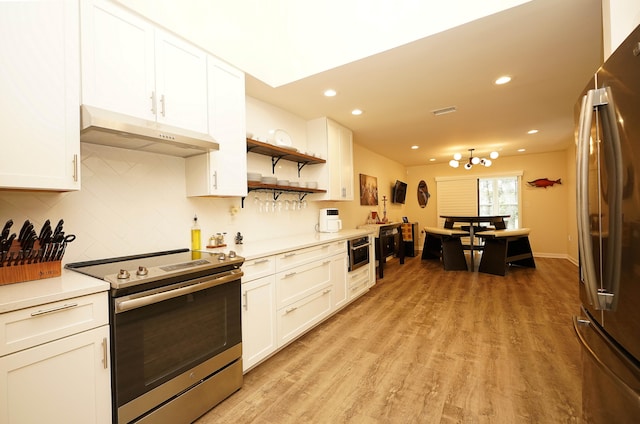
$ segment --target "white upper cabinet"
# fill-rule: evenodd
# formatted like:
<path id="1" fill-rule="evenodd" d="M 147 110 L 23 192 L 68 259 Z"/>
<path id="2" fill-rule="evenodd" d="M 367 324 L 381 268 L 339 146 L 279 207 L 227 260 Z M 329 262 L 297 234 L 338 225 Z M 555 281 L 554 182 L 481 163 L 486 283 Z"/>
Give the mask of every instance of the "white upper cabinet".
<path id="1" fill-rule="evenodd" d="M 187 196 L 247 196 L 247 162 L 245 94 L 245 84 L 244 73 L 209 55 L 208 60 L 208 87 L 209 133 L 219 144 L 219 150 L 186 158 L 186 174 Z"/>
<path id="2" fill-rule="evenodd" d="M 80 71 L 78 25 L 78 3 L 64 0 L 54 1 L 0 2 L 0 94 L 0 126 L 2 133 L 0 160 L 0 188 L 9 188 L 45 190 L 76 190 L 80 188 L 79 92 L 79 75 Z"/>
<path id="3" fill-rule="evenodd" d="M 314 167 L 314 174 L 318 179 L 320 187 L 327 187 L 327 195 L 314 197 L 315 200 L 353 200 L 354 196 L 353 151 L 352 131 L 330 119 L 323 117 L 307 122 L 308 149 L 318 153 L 327 160 L 327 164 Z"/>
<path id="4" fill-rule="evenodd" d="M 207 110 L 207 74 L 206 53 L 192 45 L 158 28 L 141 17 L 106 0 L 82 1 L 81 19 L 82 59 L 82 103 L 100 108 L 203 133 L 208 133 Z"/>

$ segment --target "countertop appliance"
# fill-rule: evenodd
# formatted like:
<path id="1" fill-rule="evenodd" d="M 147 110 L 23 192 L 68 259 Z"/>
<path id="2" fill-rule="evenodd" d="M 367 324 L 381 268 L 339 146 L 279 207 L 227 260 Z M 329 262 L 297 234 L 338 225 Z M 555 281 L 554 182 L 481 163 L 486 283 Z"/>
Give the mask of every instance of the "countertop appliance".
<path id="1" fill-rule="evenodd" d="M 339 210 L 336 208 L 324 208 L 320 209 L 319 216 L 319 231 L 327 233 L 339 232 L 342 228 L 342 222 L 339 217 Z"/>
<path id="2" fill-rule="evenodd" d="M 154 422 L 191 423 L 242 386 L 241 278 L 243 274 L 240 268 L 245 259 L 232 253 L 208 253 L 181 249 L 129 256 L 67 264 L 67 268 L 111 283 L 110 310 L 111 353 L 114 423 L 141 423 Z"/>
<path id="3" fill-rule="evenodd" d="M 579 240 L 579 286 L 582 305 L 580 316 L 574 317 L 574 329 L 583 348 L 583 419 L 585 423 L 637 423 L 640 419 L 640 171 L 636 170 L 640 157 L 640 26 L 631 34 L 597 72 L 587 87 L 579 103 L 577 159 L 577 200 Z"/>

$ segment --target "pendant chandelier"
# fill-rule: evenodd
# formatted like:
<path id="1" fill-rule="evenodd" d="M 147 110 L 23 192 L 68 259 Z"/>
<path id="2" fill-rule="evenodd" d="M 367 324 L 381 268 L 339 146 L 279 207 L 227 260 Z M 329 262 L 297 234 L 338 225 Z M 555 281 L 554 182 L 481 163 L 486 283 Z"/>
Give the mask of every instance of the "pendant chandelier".
<path id="1" fill-rule="evenodd" d="M 469 157 L 468 162 L 464 164 L 464 169 L 469 170 L 475 165 L 481 164 L 486 167 L 491 166 L 492 162 L 491 158 L 495 160 L 499 156 L 498 152 L 494 151 L 490 153 L 490 159 L 475 157 L 473 155 L 473 151 L 476 149 L 468 149 L 470 153 Z M 456 153 L 453 158 L 449 163 L 450 166 L 454 168 L 458 168 L 460 164 L 460 160 L 462 159 L 462 154 Z"/>

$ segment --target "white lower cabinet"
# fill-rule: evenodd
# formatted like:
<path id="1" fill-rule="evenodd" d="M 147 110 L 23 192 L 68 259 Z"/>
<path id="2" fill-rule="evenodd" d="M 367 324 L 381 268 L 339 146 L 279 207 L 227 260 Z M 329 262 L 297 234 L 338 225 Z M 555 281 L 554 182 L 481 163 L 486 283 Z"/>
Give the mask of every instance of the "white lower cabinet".
<path id="1" fill-rule="evenodd" d="M 340 309 L 348 303 L 349 298 L 348 283 L 347 279 L 348 257 L 346 253 L 342 253 L 342 254 L 331 256 L 331 279 L 333 290 L 333 304 L 332 306 L 334 310 Z"/>
<path id="2" fill-rule="evenodd" d="M 275 275 L 270 275 L 242 284 L 242 301 L 243 305 L 242 312 L 243 356 L 243 370 L 246 371 L 275 351 L 277 347 L 276 334 L 275 301 Z"/>
<path id="3" fill-rule="evenodd" d="M 369 267 L 365 266 L 353 271 L 348 274 L 348 290 L 349 300 L 352 300 L 358 297 L 368 291 L 370 284 L 370 271 Z"/>
<path id="4" fill-rule="evenodd" d="M 0 424 L 58 423 L 65 424 L 111 423 L 111 398 L 108 315 L 106 293 L 101 293 L 7 313 L 0 315 L 0 324 L 3 336 L 0 341 Z"/>
<path id="5" fill-rule="evenodd" d="M 243 370 L 247 371 L 349 303 L 355 297 L 351 291 L 350 281 L 347 276 L 347 257 L 346 240 L 323 243 L 309 247 L 283 252 L 276 255 L 246 261 L 242 267 L 244 274 L 242 282 L 243 310 L 242 320 L 243 336 Z M 369 281 L 364 281 L 364 287 L 357 290 L 359 294 L 364 293 L 368 288 Z M 366 279 L 370 274 L 358 273 Z"/>
<path id="6" fill-rule="evenodd" d="M 278 310 L 277 316 L 278 332 L 278 346 L 280 347 L 285 345 L 321 321 L 331 313 L 331 287 L 328 285 L 317 292 Z"/>

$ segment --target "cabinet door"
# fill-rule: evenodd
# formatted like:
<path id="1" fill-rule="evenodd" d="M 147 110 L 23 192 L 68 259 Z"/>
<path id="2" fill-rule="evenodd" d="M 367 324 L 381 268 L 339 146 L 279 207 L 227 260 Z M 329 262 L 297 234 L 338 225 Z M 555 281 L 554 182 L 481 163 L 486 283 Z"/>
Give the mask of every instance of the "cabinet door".
<path id="1" fill-rule="evenodd" d="M 78 3 L 62 0 L 44 1 L 0 2 L 0 91 L 0 126 L 4 135 L 0 157 L 0 187 L 28 189 L 75 190 L 80 189 L 79 162 L 79 66 Z"/>
<path id="2" fill-rule="evenodd" d="M 340 200 L 354 200 L 354 183 L 353 162 L 352 131 L 344 127 L 340 126 L 339 129 L 338 154 L 340 166 L 336 171 L 339 176 L 340 185 L 338 194 Z"/>
<path id="3" fill-rule="evenodd" d="M 156 29 L 155 45 L 156 65 L 156 91 L 157 121 L 163 123 L 203 133 L 208 133 L 207 98 L 207 65 L 205 52 L 166 32 Z"/>
<path id="4" fill-rule="evenodd" d="M 247 196 L 247 155 L 245 119 L 245 96 L 244 73 L 208 55 L 207 61 L 208 83 L 208 95 L 209 133 L 219 144 L 219 150 L 192 157 L 186 159 L 186 174 L 187 196 L 205 196 L 209 195 L 224 196 Z"/>
<path id="5" fill-rule="evenodd" d="M 277 346 L 276 337 L 275 296 L 275 277 L 271 275 L 250 282 L 242 284 L 242 300 L 243 304 L 242 313 L 243 361 L 243 370 L 247 370 L 275 351 Z"/>
<path id="6" fill-rule="evenodd" d="M 110 373 L 108 359 L 109 345 L 109 330 L 107 325 L 12 354 L 0 358 L 0 422 L 4 424 L 45 423 L 85 424 L 90 423 L 111 423 Z"/>
<path id="7" fill-rule="evenodd" d="M 322 196 L 313 196 L 317 200 L 353 200 L 354 187 L 352 137 L 352 131 L 327 118 L 322 117 L 307 122 L 307 134 L 309 151 L 319 152 L 321 156 L 326 156 L 327 164 L 306 170 L 311 178 L 316 178 L 319 182 L 321 188 L 326 187 L 327 193 Z"/>
<path id="8" fill-rule="evenodd" d="M 292 341 L 300 335 L 322 321 L 331 313 L 332 297 L 332 287 L 326 287 L 288 306 L 277 311 L 278 341 L 278 346 L 281 347 Z"/>
<path id="9" fill-rule="evenodd" d="M 333 256 L 331 259 L 331 280 L 333 287 L 333 296 L 332 300 L 333 304 L 333 310 L 340 308 L 346 304 L 349 297 L 348 289 L 347 287 L 348 283 L 347 278 L 348 262 L 347 253 L 341 253 L 343 254 Z"/>
<path id="10" fill-rule="evenodd" d="M 155 94 L 154 29 L 150 23 L 108 1 L 96 0 L 90 2 L 82 2 L 81 32 L 82 64 L 82 103 L 148 120 L 156 120 L 154 98 Z"/>

